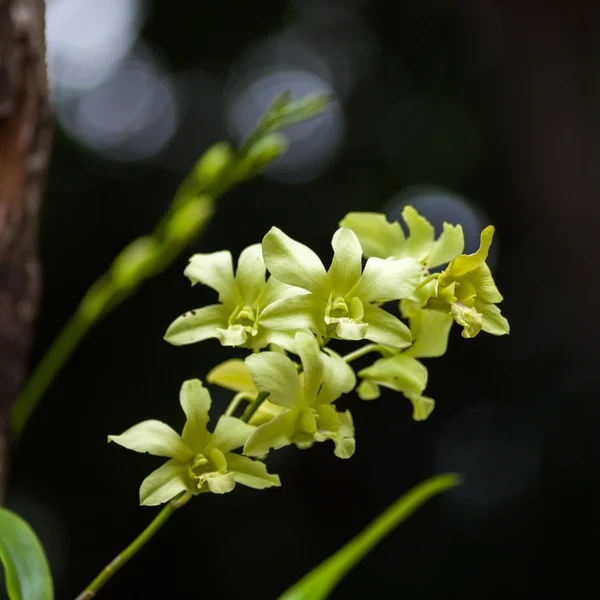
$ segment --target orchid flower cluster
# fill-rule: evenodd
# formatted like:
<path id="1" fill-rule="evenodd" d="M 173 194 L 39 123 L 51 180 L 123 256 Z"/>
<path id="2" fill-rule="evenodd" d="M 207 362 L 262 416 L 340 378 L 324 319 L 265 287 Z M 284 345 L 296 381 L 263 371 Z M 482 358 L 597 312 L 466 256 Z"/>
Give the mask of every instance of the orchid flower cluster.
<path id="1" fill-rule="evenodd" d="M 273 226 L 260 243 L 251 245 L 241 253 L 235 271 L 230 251 L 192 255 L 183 274 L 193 283 L 208 286 L 218 293 L 218 303 L 185 312 L 171 323 L 164 338 L 173 345 L 188 345 L 215 338 L 223 345 L 250 350 L 245 360 L 233 358 L 209 371 L 205 381 L 235 393 L 228 408 L 218 419 L 212 433 L 208 428 L 211 399 L 208 389 L 197 379 L 183 382 L 179 400 L 187 421 L 180 435 L 161 421 L 146 420 L 110 440 L 126 448 L 170 459 L 143 481 L 140 490 L 140 504 L 155 505 L 167 502 L 179 494 L 226 493 L 239 484 L 258 489 L 281 485 L 278 476 L 267 472 L 265 461 L 269 452 L 292 444 L 303 450 L 330 439 L 337 457 L 350 458 L 355 450 L 355 430 L 350 410 L 338 411 L 335 402 L 355 389 L 361 400 L 378 399 L 381 386 L 399 392 L 412 403 L 414 420 L 425 420 L 434 409 L 434 400 L 424 395 L 428 378 L 427 369 L 420 359 L 444 355 L 453 321 L 462 327 L 462 337 L 473 338 L 482 330 L 495 336 L 509 333 L 509 326 L 497 305 L 503 300 L 486 262 L 494 231 L 492 225 L 482 230 L 479 250 L 466 256 L 462 226 L 445 223 L 437 240 L 433 226 L 411 206 L 405 206 L 402 215 L 407 234 L 399 222 L 389 222 L 384 214 L 351 212 L 345 217 L 332 238 L 333 258 L 328 270 L 314 251 Z M 381 357 L 356 373 L 351 362 L 374 351 Z M 355 348 L 344 356 L 328 346 L 332 341 L 337 347 L 349 341 Z"/>

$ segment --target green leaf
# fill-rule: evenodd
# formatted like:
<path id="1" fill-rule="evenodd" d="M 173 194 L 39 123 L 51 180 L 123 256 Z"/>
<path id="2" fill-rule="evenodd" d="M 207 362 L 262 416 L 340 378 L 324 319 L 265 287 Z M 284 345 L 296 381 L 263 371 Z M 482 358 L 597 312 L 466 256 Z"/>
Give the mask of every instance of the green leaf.
<path id="1" fill-rule="evenodd" d="M 454 474 L 446 474 L 433 477 L 418 485 L 395 502 L 353 539 L 310 572 L 280 596 L 278 600 L 321 600 L 327 598 L 336 586 L 355 566 L 364 557 L 387 535 L 431 498 L 460 484 L 460 477 Z"/>
<path id="2" fill-rule="evenodd" d="M 53 600 L 54 596 L 51 572 L 42 546 L 38 538 L 26 521 L 16 514 L 4 508 L 0 508 L 0 560 L 4 568 L 6 588 L 10 600 Z"/>

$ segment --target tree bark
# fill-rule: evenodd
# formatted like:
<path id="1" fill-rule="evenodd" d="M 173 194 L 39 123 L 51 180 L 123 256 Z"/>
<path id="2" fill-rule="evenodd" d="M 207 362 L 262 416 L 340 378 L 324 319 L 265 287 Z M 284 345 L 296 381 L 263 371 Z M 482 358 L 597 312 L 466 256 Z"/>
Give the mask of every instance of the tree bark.
<path id="1" fill-rule="evenodd" d="M 6 476 L 10 411 L 23 382 L 40 292 L 40 271 L 37 253 L 38 215 L 52 136 L 52 126 L 47 78 L 45 44 L 45 0 L 0 0 L 0 495 L 3 489 Z"/>

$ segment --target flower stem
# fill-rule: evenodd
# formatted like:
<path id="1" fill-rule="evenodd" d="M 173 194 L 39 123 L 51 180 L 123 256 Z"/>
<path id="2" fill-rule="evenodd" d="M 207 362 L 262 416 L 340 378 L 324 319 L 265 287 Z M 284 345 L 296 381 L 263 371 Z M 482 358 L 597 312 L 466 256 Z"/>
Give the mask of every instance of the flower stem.
<path id="1" fill-rule="evenodd" d="M 188 492 L 183 492 L 168 503 L 136 539 L 112 560 L 85 589 L 82 593 L 77 596 L 76 600 L 89 600 L 95 597 L 96 593 L 111 579 L 113 575 L 144 547 L 148 541 L 152 538 L 171 516 L 175 511 L 184 505 L 191 499 L 192 495 Z"/>
<path id="2" fill-rule="evenodd" d="M 371 352 L 377 351 L 381 353 L 381 346 L 378 344 L 368 344 L 342 357 L 348 363 L 349 363 Z"/>
<path id="3" fill-rule="evenodd" d="M 266 398 L 268 397 L 269 393 L 267 392 L 260 392 L 257 396 L 247 407 L 244 412 L 240 418 L 243 421 L 247 423 L 255 413 Z"/>
<path id="4" fill-rule="evenodd" d="M 76 312 L 59 333 L 25 385 L 18 400 L 14 405 L 12 415 L 13 439 L 19 437 L 42 396 L 91 326 L 91 322 L 83 318 L 80 313 Z"/>
<path id="5" fill-rule="evenodd" d="M 246 392 L 238 392 L 233 398 L 227 408 L 224 414 L 227 416 L 232 416 L 235 411 L 239 405 L 243 400 L 252 400 L 251 396 Z"/>

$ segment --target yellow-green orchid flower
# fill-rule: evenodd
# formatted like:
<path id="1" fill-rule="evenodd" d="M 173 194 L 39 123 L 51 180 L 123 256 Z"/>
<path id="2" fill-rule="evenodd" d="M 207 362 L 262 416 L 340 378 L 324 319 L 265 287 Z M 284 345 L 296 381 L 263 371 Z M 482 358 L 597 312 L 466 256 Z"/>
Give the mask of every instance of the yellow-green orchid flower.
<path id="1" fill-rule="evenodd" d="M 393 260 L 370 258 L 362 269 L 362 249 L 356 234 L 348 228 L 339 228 L 332 240 L 334 255 L 330 268 L 327 272 L 318 256 L 308 247 L 294 240 L 274 226 L 263 239 L 263 256 L 268 269 L 272 276 L 284 283 L 304 289 L 310 293 L 274 302 L 261 313 L 258 323 L 272 329 L 300 329 L 307 328 L 319 335 L 348 340 L 360 340 L 365 338 L 390 347 L 401 348 L 410 345 L 411 339 L 409 328 L 397 318 L 376 305 L 384 301 L 407 298 L 413 293 L 421 278 L 421 268 L 418 261 L 412 258 Z"/>
<path id="2" fill-rule="evenodd" d="M 414 258 L 424 265 L 428 270 L 447 263 L 464 249 L 464 235 L 461 225 L 454 226 L 447 223 L 443 223 L 443 232 L 436 241 L 434 227 L 410 205 L 403 208 L 402 217 L 408 228 L 409 234 L 406 238 L 398 221 L 389 222 L 384 214 L 371 212 L 352 212 L 346 215 L 340 223 L 340 227 L 347 227 L 354 231 L 361 243 L 365 256 L 383 258 Z"/>
<path id="3" fill-rule="evenodd" d="M 148 420 L 137 424 L 120 435 L 107 436 L 109 440 L 131 450 L 168 458 L 167 462 L 148 476 L 142 483 L 140 489 L 140 504 L 145 505 L 155 505 L 167 502 L 181 492 L 186 491 L 196 495 L 204 492 L 225 493 L 232 491 L 237 483 L 256 489 L 262 489 L 280 485 L 279 477 L 268 473 L 263 463 L 231 452 L 244 445 L 255 428 L 234 417 L 221 416 L 212 434 L 207 428 L 211 399 L 208 391 L 198 379 L 183 382 L 180 393 L 180 404 L 187 418 L 181 435 L 177 434 L 169 425 L 156 420 Z"/>
<path id="4" fill-rule="evenodd" d="M 350 412 L 337 412 L 333 404 L 342 394 L 350 392 L 354 388 L 356 380 L 353 370 L 340 356 L 331 351 L 322 352 L 315 337 L 299 331 L 295 337 L 295 351 L 300 357 L 303 373 L 298 373 L 297 368 L 290 358 L 281 353 L 269 351 L 248 356 L 245 362 L 257 391 L 268 393 L 269 402 L 283 410 L 253 430 L 244 447 L 244 454 L 251 456 L 262 456 L 271 449 L 277 449 L 293 443 L 302 448 L 308 447 L 314 443 L 329 440 L 334 441 L 336 457 L 349 458 L 354 452 L 355 446 L 353 421 Z"/>
<path id="5" fill-rule="evenodd" d="M 266 271 L 260 244 L 254 244 L 242 251 L 239 258 L 237 271 L 234 277 L 232 257 L 230 251 L 221 251 L 207 254 L 196 254 L 191 257 L 184 273 L 191 281 L 193 285 L 201 283 L 210 287 L 218 292 L 220 303 L 188 311 L 173 321 L 165 334 L 165 340 L 174 345 L 182 345 L 195 343 L 211 338 L 218 338 L 223 346 L 239 346 L 247 348 L 260 349 L 273 342 L 287 348 L 292 342 L 294 332 L 274 331 L 261 326 L 258 321 L 262 311 L 272 302 L 292 296 L 307 293 L 303 290 L 286 285 L 273 278 L 265 279 Z"/>
<path id="6" fill-rule="evenodd" d="M 501 314 L 500 310 L 497 306 L 503 299 L 495 283 L 490 270 L 485 261 L 487 257 L 494 233 L 494 226 L 488 226 L 482 231 L 479 249 L 474 254 L 456 256 L 449 264 L 436 281 L 431 283 L 432 296 L 427 303 L 427 307 L 452 314 L 456 322 L 463 327 L 462 337 L 471 338 L 482 330 L 493 335 L 504 335 L 509 333 L 509 323 Z"/>

